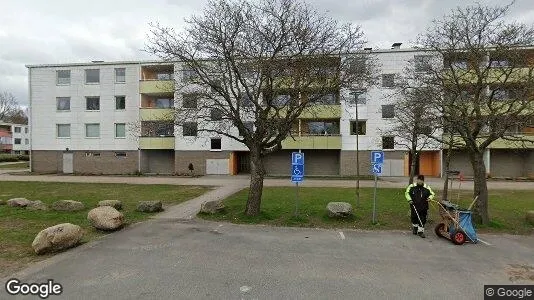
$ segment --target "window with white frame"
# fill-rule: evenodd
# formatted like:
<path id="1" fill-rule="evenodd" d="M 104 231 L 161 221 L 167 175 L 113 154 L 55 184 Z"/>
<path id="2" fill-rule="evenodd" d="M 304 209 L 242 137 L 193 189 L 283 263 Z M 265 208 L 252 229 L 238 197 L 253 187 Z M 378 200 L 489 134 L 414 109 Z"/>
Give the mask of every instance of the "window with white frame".
<path id="1" fill-rule="evenodd" d="M 431 60 L 432 56 L 428 55 L 415 55 L 414 57 L 415 71 L 418 72 L 429 72 L 431 69 Z"/>
<path id="2" fill-rule="evenodd" d="M 100 110 L 100 97 L 86 97 L 86 110 L 91 111 L 96 111 Z"/>
<path id="3" fill-rule="evenodd" d="M 69 124 L 58 124 L 56 125 L 57 129 L 57 137 L 60 138 L 70 138 L 71 125 Z"/>
<path id="4" fill-rule="evenodd" d="M 183 136 L 197 136 L 197 128 L 198 126 L 196 122 L 187 122 L 183 124 Z"/>
<path id="5" fill-rule="evenodd" d="M 211 150 L 220 150 L 222 149 L 222 145 L 221 138 L 211 138 Z"/>
<path id="6" fill-rule="evenodd" d="M 395 118 L 394 105 L 382 105 L 382 118 Z"/>
<path id="7" fill-rule="evenodd" d="M 22 142 L 21 138 L 15 138 L 14 140 L 14 144 L 19 145 L 22 143 L 21 140 Z"/>
<path id="8" fill-rule="evenodd" d="M 394 149 L 394 137 L 392 136 L 383 136 L 382 139 L 382 149 Z"/>
<path id="9" fill-rule="evenodd" d="M 28 145 L 29 145 L 29 139 L 26 138 L 25 140 L 25 144 Z"/>
<path id="10" fill-rule="evenodd" d="M 21 133 L 21 127 L 15 127 L 14 130 L 15 133 Z"/>
<path id="11" fill-rule="evenodd" d="M 86 84 L 99 84 L 100 82 L 100 70 L 98 69 L 86 69 L 85 72 L 85 80 Z"/>
<path id="12" fill-rule="evenodd" d="M 56 100 L 57 110 L 60 111 L 70 111 L 70 97 L 57 97 Z"/>
<path id="13" fill-rule="evenodd" d="M 126 124 L 124 123 L 116 123 L 115 126 L 115 138 L 125 138 L 126 136 Z"/>
<path id="14" fill-rule="evenodd" d="M 115 82 L 118 83 L 125 83 L 125 68 L 115 68 Z"/>
<path id="15" fill-rule="evenodd" d="M 182 95 L 182 106 L 183 108 L 196 109 L 198 105 L 197 100 L 197 94 L 193 93 L 185 93 L 183 94 Z"/>
<path id="16" fill-rule="evenodd" d="M 125 96 L 115 96 L 115 102 L 116 110 L 124 110 L 125 108 Z"/>
<path id="17" fill-rule="evenodd" d="M 84 135 L 88 138 L 99 138 L 100 136 L 100 124 L 96 123 L 88 123 L 90 124 L 85 124 L 85 131 L 86 135 Z"/>
<path id="18" fill-rule="evenodd" d="M 25 132 L 27 135 L 28 131 L 28 128 L 26 126 L 25 128 Z"/>
<path id="19" fill-rule="evenodd" d="M 387 87 L 389 88 L 394 87 L 395 83 L 395 74 L 382 74 L 382 87 Z"/>
<path id="20" fill-rule="evenodd" d="M 69 85 L 71 81 L 71 71 L 69 70 L 58 70 L 56 71 L 57 83 L 59 85 Z"/>

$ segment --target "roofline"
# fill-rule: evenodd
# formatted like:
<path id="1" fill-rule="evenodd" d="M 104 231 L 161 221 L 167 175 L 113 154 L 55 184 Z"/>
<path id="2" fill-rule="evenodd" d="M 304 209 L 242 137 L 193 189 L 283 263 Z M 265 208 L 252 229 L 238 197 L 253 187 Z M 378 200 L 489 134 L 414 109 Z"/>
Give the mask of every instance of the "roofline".
<path id="1" fill-rule="evenodd" d="M 26 126 L 30 126 L 27 124 L 22 124 L 14 123 L 10 123 L 0 122 L 0 125 L 8 125 L 15 126 L 13 125 Z"/>
<path id="2" fill-rule="evenodd" d="M 165 64 L 178 63 L 178 60 L 140 60 L 136 61 L 120 61 L 96 62 L 74 63 L 66 63 L 44 64 L 34 64 L 24 65 L 28 68 L 36 68 L 59 67 L 91 66 L 112 65 L 138 65 L 161 64 Z M 356 53 L 363 53 L 367 52 L 370 53 L 393 53 L 426 52 L 436 52 L 432 49 L 419 48 L 411 47 L 410 48 L 392 49 L 379 49 L 361 50 Z M 517 46 L 517 48 L 530 49 L 534 49 L 534 44 L 529 46 Z M 488 50 L 492 48 L 489 46 Z"/>

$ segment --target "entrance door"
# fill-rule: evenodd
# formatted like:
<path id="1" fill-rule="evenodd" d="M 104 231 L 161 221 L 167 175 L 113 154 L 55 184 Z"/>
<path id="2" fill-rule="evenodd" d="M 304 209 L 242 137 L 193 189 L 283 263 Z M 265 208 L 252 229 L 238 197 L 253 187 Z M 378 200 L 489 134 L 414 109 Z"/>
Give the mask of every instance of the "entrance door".
<path id="1" fill-rule="evenodd" d="M 73 153 L 71 152 L 64 152 L 63 155 L 63 173 L 68 174 L 72 174 L 73 172 Z"/>

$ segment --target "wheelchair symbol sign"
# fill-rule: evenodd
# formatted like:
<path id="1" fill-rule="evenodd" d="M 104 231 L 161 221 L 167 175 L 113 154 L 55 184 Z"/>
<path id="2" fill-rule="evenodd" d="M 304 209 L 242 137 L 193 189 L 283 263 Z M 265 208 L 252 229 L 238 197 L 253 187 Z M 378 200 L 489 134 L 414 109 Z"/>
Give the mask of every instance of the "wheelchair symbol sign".
<path id="1" fill-rule="evenodd" d="M 292 171 L 292 176 L 303 176 L 304 174 L 304 166 L 302 165 L 292 165 L 293 170 Z"/>

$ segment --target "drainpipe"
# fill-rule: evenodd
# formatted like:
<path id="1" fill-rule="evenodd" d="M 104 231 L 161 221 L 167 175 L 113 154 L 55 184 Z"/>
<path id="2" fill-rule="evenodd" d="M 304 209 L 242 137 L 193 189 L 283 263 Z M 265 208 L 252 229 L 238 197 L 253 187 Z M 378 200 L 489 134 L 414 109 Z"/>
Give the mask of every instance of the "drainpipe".
<path id="1" fill-rule="evenodd" d="M 28 125 L 30 132 L 30 147 L 29 154 L 29 164 L 30 172 L 32 172 L 32 167 L 33 155 L 32 150 L 33 138 L 32 117 L 32 101 L 31 80 L 31 68 L 28 68 L 28 94 L 29 98 L 28 119 Z"/>

